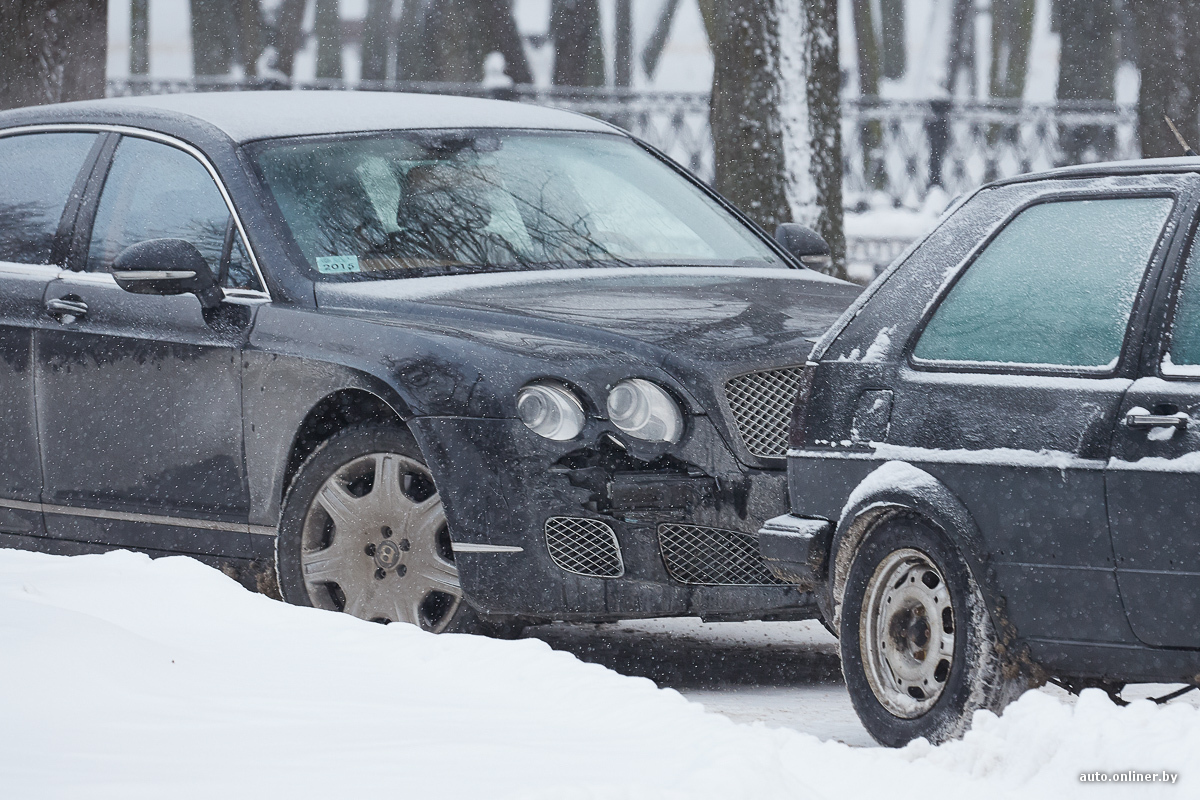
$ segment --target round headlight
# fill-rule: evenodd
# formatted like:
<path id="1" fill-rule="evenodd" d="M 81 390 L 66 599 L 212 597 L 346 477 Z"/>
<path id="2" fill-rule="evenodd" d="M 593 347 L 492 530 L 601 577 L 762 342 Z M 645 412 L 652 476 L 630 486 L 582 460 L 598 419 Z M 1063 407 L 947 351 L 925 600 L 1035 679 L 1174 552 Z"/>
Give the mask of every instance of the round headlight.
<path id="1" fill-rule="evenodd" d="M 607 399 L 607 411 L 609 418 L 618 428 L 632 436 L 652 442 L 677 442 L 682 435 L 683 425 L 682 413 L 677 403 L 664 389 L 649 381 L 642 379 L 627 379 L 618 383 L 610 392 Z"/>
<path id="2" fill-rule="evenodd" d="M 557 441 L 571 440 L 580 434 L 586 418 L 582 404 L 573 392 L 564 386 L 551 383 L 538 383 L 523 387 L 517 394 L 517 412 L 523 423 L 540 436 Z"/>

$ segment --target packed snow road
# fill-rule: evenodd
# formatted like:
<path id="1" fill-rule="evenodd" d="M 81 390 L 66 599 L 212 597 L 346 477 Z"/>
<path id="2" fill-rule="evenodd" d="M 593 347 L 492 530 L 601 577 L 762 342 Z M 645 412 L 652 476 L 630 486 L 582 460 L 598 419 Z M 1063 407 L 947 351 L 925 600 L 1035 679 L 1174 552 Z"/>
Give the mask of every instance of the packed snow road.
<path id="1" fill-rule="evenodd" d="M 739 724 L 645 678 L 627 677 L 532 639 L 500 641 L 464 636 L 432 636 L 409 626 L 380 626 L 341 615 L 287 606 L 247 592 L 219 573 L 184 557 L 158 560 L 123 552 L 69 559 L 0 549 L 0 797 L 185 798 L 402 796 L 452 798 L 568 798 L 1069 797 L 1200 797 L 1200 710 L 1191 704 L 1115 706 L 1097 691 L 1070 702 L 1048 692 L 1029 692 L 1000 718 L 981 712 L 966 739 L 934 748 L 920 741 L 902 750 L 856 747 L 779 727 Z M 689 623 L 655 623 L 618 626 L 544 629 L 537 634 L 558 647 L 669 683 L 737 719 L 760 714 L 737 702 L 722 709 L 734 684 L 749 692 L 789 691 L 779 680 L 789 669 L 834 699 L 839 688 L 829 642 L 798 626 L 784 644 L 764 626 L 744 626 L 739 634 Z M 853 740 L 853 728 L 838 730 L 838 704 L 830 701 L 820 737 Z M 1161 776 L 1158 783 L 1113 782 L 1112 775 L 1130 772 Z M 806 661 L 771 654 L 795 650 L 805 637 L 816 641 Z M 1108 782 L 1080 781 L 1080 775 L 1102 775 Z M 654 658 L 638 658 L 636 643 Z"/>

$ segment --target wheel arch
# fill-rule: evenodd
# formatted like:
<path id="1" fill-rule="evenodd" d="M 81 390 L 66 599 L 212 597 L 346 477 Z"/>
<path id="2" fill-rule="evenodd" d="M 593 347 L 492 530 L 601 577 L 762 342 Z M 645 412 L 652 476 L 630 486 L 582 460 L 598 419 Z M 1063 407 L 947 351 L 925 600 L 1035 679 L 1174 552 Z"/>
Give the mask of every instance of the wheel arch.
<path id="1" fill-rule="evenodd" d="M 1003 619 L 1001 600 L 994 571 L 991 567 L 982 535 L 967 507 L 946 485 L 929 473 L 907 462 L 890 461 L 881 465 L 865 477 L 851 493 L 840 515 L 830 546 L 826 602 L 831 612 L 835 628 L 840 624 L 841 604 L 850 567 L 858 546 L 870 532 L 888 520 L 906 514 L 919 516 L 942 532 L 960 552 L 979 585 L 997 632 L 1006 642 L 1012 629 Z"/>
<path id="2" fill-rule="evenodd" d="M 409 432 L 407 408 L 397 397 L 385 398 L 385 393 L 357 386 L 352 386 L 333 391 L 325 395 L 310 408 L 293 436 L 286 461 L 278 501 L 285 494 L 304 460 L 324 442 L 340 431 L 352 426 L 367 423 L 392 424 Z"/>

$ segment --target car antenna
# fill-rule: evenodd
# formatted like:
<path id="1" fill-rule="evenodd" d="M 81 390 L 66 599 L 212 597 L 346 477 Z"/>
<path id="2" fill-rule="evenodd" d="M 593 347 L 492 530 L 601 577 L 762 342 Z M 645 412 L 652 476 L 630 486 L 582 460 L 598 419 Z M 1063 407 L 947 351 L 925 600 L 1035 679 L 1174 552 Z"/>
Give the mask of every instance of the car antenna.
<path id="1" fill-rule="evenodd" d="M 1191 157 L 1199 155 L 1190 146 L 1180 133 L 1173 121 L 1168 115 L 1164 114 L 1164 119 L 1180 145 L 1185 150 L 1184 155 Z"/>

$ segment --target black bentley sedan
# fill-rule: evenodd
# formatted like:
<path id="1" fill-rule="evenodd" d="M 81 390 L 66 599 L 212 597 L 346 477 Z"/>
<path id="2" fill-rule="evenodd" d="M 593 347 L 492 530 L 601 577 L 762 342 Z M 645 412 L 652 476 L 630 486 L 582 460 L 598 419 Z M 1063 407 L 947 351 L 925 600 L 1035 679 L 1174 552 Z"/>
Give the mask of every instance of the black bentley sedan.
<path id="1" fill-rule="evenodd" d="M 784 508 L 786 430 L 805 358 L 818 337 L 849 305 L 857 288 L 804 268 L 797 257 L 821 253 L 808 230 L 782 225 L 780 246 L 670 161 L 616 128 L 588 117 L 512 103 L 446 97 L 320 92 L 250 92 L 95 101 L 0 113 L 0 386 L 6 409 L 0 421 L 0 543 L 70 553 L 115 546 L 204 557 L 250 585 L 288 600 L 376 620 L 415 622 L 430 630 L 501 629 L 526 621 L 696 615 L 712 618 L 807 617 L 813 596 L 771 576 L 759 556 L 755 531 Z"/>
<path id="2" fill-rule="evenodd" d="M 824 616 L 839 631 L 845 679 L 860 717 L 877 740 L 894 746 L 922 735 L 935 742 L 962 733 L 976 708 L 1000 709 L 1026 686 L 1051 679 L 1069 688 L 1098 685 L 1116 694 L 1125 682 L 1200 682 L 1200 167 L 1194 158 L 1071 168 L 990 185 L 960 205 L 914 250 L 879 277 L 811 353 L 791 433 L 789 477 L 792 514 L 771 521 L 760 534 L 763 552 L 779 575 L 819 592 Z"/>

